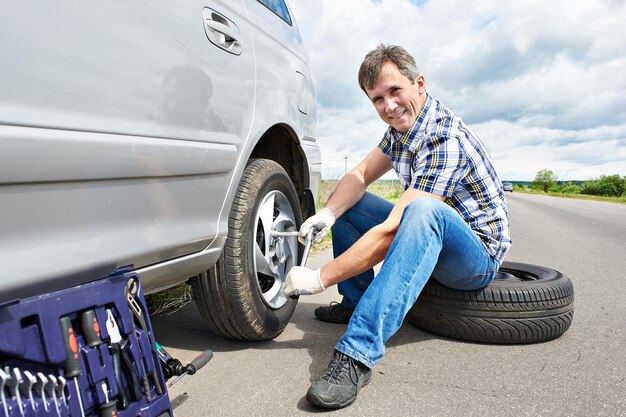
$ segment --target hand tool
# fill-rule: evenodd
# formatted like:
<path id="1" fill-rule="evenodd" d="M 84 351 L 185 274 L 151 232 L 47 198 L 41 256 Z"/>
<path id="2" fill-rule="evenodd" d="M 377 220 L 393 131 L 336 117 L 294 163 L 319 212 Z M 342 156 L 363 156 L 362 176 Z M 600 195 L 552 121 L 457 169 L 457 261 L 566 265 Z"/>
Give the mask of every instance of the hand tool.
<path id="1" fill-rule="evenodd" d="M 133 317 L 133 332 L 137 335 L 137 330 L 135 326 L 135 322 L 139 325 L 140 329 L 144 332 L 146 336 L 149 336 L 148 328 L 140 305 L 137 301 L 136 298 L 138 290 L 138 285 L 135 279 L 131 278 L 127 283 L 126 290 L 126 297 L 130 311 Z M 140 349 L 143 357 L 146 363 L 149 359 L 152 364 L 152 368 L 151 377 L 158 395 L 164 394 L 157 374 L 152 350 L 150 349 L 146 352 L 143 348 L 139 340 L 140 335 L 135 338 Z M 149 387 L 147 379 L 145 376 L 146 370 L 143 364 L 143 361 L 140 361 L 143 373 L 144 373 L 144 388 L 149 391 Z M 151 398 L 147 400 L 150 402 Z"/>
<path id="2" fill-rule="evenodd" d="M 299 266 L 305 266 L 312 244 L 314 236 L 315 229 L 312 227 L 307 234 L 305 240 L 306 243 L 304 249 L 301 261 Z M 296 231 L 278 232 L 280 231 L 272 231 L 270 236 L 278 237 L 300 236 L 300 233 Z"/>
<path id="3" fill-rule="evenodd" d="M 64 377 L 60 376 L 56 378 L 56 384 L 54 388 L 55 390 L 57 399 L 61 399 L 59 406 L 62 416 L 66 416 L 69 415 L 69 410 L 66 396 L 65 391 L 66 381 Z"/>
<path id="4" fill-rule="evenodd" d="M 83 329 L 83 333 L 89 347 L 95 348 L 99 346 L 103 343 L 100 330 L 100 326 L 94 309 L 84 311 L 81 315 L 81 324 Z M 100 406 L 100 417 L 117 417 L 118 410 L 115 400 L 109 400 L 108 385 L 104 381 L 99 385 L 104 394 L 105 400 Z M 117 324 L 113 318 L 110 319 L 111 323 L 109 325 L 109 313 L 113 316 L 111 311 L 107 309 L 107 329 L 112 342 L 118 339 L 119 330 L 116 331 Z M 114 357 L 114 371 L 117 381 L 118 375 L 121 375 L 120 369 L 115 367 L 120 358 Z M 118 380 L 118 389 L 123 391 L 123 387 L 120 380 Z M 120 355 L 123 348 L 120 343 Z M 128 381 L 129 386 L 133 381 Z M 124 395 L 122 392 L 120 395 Z"/>
<path id="5" fill-rule="evenodd" d="M 93 348 L 101 345 L 102 341 L 99 322 L 98 321 L 94 309 L 90 309 L 83 312 L 80 317 L 83 333 L 87 346 Z"/>
<path id="6" fill-rule="evenodd" d="M 9 413 L 8 406 L 5 394 L 5 386 L 9 378 L 9 375 L 5 373 L 3 369 L 0 368 L 0 399 L 2 403 L 3 408 L 5 417 L 9 417 Z"/>
<path id="7" fill-rule="evenodd" d="M 5 372 L 9 377 L 5 384 L 9 389 L 11 397 L 15 399 L 17 403 L 17 406 L 21 416 L 24 416 L 24 407 L 21 400 L 21 396 L 18 388 L 21 374 L 18 368 L 13 368 L 12 372 L 9 367 L 5 367 Z"/>
<path id="8" fill-rule="evenodd" d="M 55 388 L 56 389 L 57 397 L 61 398 L 63 402 L 64 405 L 67 406 L 67 399 L 65 393 L 66 380 L 64 377 L 60 376 L 57 379 L 57 384 Z"/>
<path id="9" fill-rule="evenodd" d="M 129 354 L 129 342 L 126 338 L 121 340 L 120 345 L 121 367 L 127 381 L 129 392 L 130 401 L 137 401 L 143 398 L 139 384 L 139 380 L 132 360 Z"/>
<path id="10" fill-rule="evenodd" d="M 159 343 L 155 341 L 157 352 L 164 374 L 164 378 L 166 381 L 173 377 L 178 375 L 177 370 L 183 368 L 182 363 L 178 359 L 174 359 Z"/>
<path id="11" fill-rule="evenodd" d="M 47 381 L 47 377 L 43 373 L 39 372 L 36 375 L 36 381 L 33 387 L 36 396 L 41 399 L 42 405 L 46 415 L 50 411 L 44 388 Z"/>
<path id="12" fill-rule="evenodd" d="M 60 322 L 67 356 L 65 363 L 65 378 L 72 378 L 76 389 L 77 399 L 79 405 L 81 416 L 85 417 L 85 416 L 78 378 L 83 373 L 80 365 L 79 350 L 78 342 L 69 316 L 64 316 L 60 318 Z"/>
<path id="13" fill-rule="evenodd" d="M 56 412 L 58 417 L 61 417 L 60 405 L 56 395 L 55 387 L 57 383 L 57 378 L 51 374 L 47 376 L 47 382 L 44 386 L 44 390 L 46 391 L 48 398 L 52 398 L 52 401 L 55 407 Z"/>
<path id="14" fill-rule="evenodd" d="M 152 402 L 152 394 L 150 391 L 150 385 L 148 382 L 148 377 L 146 372 L 146 368 L 143 363 L 143 359 L 144 353 L 135 328 L 135 320 L 133 317 L 132 323 L 133 329 L 132 333 L 136 344 L 139 351 L 139 355 L 141 356 L 137 362 L 138 362 L 141 369 L 141 382 L 146 398 L 147 402 Z M 129 303 L 129 310 L 133 316 L 135 316 L 133 308 L 130 305 L 130 300 L 134 301 L 131 296 L 130 299 L 127 293 L 126 299 Z"/>
<path id="15" fill-rule="evenodd" d="M 311 228 L 308 233 L 306 237 L 306 242 L 301 261 L 300 266 L 305 266 L 308 259 L 308 256 L 313 242 L 313 238 L 314 228 Z"/>
<path id="16" fill-rule="evenodd" d="M 36 409 L 36 405 L 33 394 L 33 388 L 37 380 L 35 376 L 29 371 L 24 371 L 22 379 L 19 384 L 20 390 L 23 396 L 27 398 L 33 413 Z"/>
<path id="17" fill-rule="evenodd" d="M 125 349 L 127 341 L 122 339 L 118 326 L 110 309 L 108 309 L 106 327 L 109 333 L 111 340 L 110 348 L 113 353 L 113 359 L 114 371 L 118 385 L 118 390 L 123 390 L 121 383 L 121 378 L 117 379 L 123 372 L 126 377 L 130 392 L 130 399 L 137 402 L 141 397 L 141 393 L 133 367 Z M 100 346 L 103 342 L 101 335 L 99 323 L 96 316 L 95 311 L 93 309 L 85 311 L 81 315 L 81 322 L 86 340 L 88 345 L 93 348 Z M 120 401 L 124 407 L 127 406 L 123 396 Z M 120 395 L 124 396 L 126 392 L 121 392 Z M 114 342 L 118 344 L 113 346 Z"/>
<path id="18" fill-rule="evenodd" d="M 312 227 L 309 231 L 306 236 L 305 245 L 303 252 L 301 261 L 300 266 L 305 266 L 308 259 L 308 257 L 313 241 L 315 229 Z M 275 237 L 292 236 L 300 236 L 299 232 L 284 232 L 272 231 L 271 235 Z M 299 299 L 298 295 L 291 295 L 290 298 L 293 299 Z"/>
<path id="19" fill-rule="evenodd" d="M 121 357 L 121 348 L 120 343 L 122 339 L 117 323 L 115 320 L 111 309 L 106 309 L 107 315 L 106 328 L 110 338 L 109 348 L 112 354 L 114 374 L 118 388 L 119 395 L 118 397 L 120 409 L 126 409 L 129 404 L 129 400 L 123 385 L 121 377 L 122 372 Z"/>
<path id="20" fill-rule="evenodd" d="M 180 375 L 172 381 L 168 386 L 169 388 L 185 376 L 194 374 L 211 360 L 213 356 L 213 352 L 211 350 L 207 350 L 197 355 L 191 362 L 177 372 Z"/>
<path id="21" fill-rule="evenodd" d="M 158 356 L 164 371 L 164 376 L 166 380 L 170 378 L 172 375 L 172 373 L 167 371 L 164 366 L 164 365 L 168 363 L 168 361 L 173 360 L 173 358 L 159 343 L 155 341 Z"/>
<path id="22" fill-rule="evenodd" d="M 128 340 L 122 339 L 118 325 L 111 310 L 107 308 L 107 316 L 106 327 L 110 337 L 110 341 L 109 348 L 112 354 L 113 362 L 114 372 L 118 386 L 118 391 L 120 395 L 118 407 L 124 409 L 128 406 L 129 400 L 136 401 L 142 398 L 141 390 L 136 372 L 133 364 L 128 352 Z M 129 393 L 127 394 L 122 384 L 121 377 L 123 372 L 128 386 Z"/>
<path id="23" fill-rule="evenodd" d="M 296 236 L 300 236 L 300 232 L 296 231 L 271 231 L 271 236 L 274 237 L 283 237 Z"/>
<path id="24" fill-rule="evenodd" d="M 105 399 L 104 403 L 100 405 L 100 417 L 118 417 L 118 411 L 116 405 L 116 400 L 109 400 L 108 389 L 105 381 L 100 386 L 104 394 Z"/>

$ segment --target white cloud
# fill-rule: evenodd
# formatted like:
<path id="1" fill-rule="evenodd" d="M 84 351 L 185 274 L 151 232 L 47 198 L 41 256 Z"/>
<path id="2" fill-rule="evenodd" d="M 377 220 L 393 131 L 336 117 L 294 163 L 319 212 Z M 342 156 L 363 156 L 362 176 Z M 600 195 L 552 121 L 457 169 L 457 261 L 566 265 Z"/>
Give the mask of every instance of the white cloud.
<path id="1" fill-rule="evenodd" d="M 308 48 L 319 100 L 318 135 L 324 158 L 325 176 L 338 176 L 344 172 L 345 155 L 349 155 L 348 166 L 353 166 L 378 143 L 385 127 L 359 88 L 356 80 L 358 68 L 364 55 L 381 42 L 401 45 L 414 55 L 421 71 L 425 74 L 430 94 L 462 117 L 488 146 L 502 179 L 531 180 L 537 171 L 544 168 L 552 169 L 561 179 L 584 179 L 617 173 L 626 175 L 626 65 L 626 6 L 621 2 L 600 0 L 581 2 L 558 0 L 548 3 L 536 0 L 503 3 L 492 0 L 473 1 L 345 0 L 290 0 Z"/>

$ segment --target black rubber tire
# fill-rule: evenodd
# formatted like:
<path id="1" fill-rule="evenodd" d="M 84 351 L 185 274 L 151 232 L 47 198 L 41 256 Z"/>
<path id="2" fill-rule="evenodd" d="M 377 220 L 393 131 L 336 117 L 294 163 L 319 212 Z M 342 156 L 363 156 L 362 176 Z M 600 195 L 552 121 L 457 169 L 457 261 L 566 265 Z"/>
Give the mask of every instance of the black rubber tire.
<path id="1" fill-rule="evenodd" d="M 264 196 L 274 191 L 279 191 L 286 196 L 294 213 L 297 229 L 301 225 L 302 221 L 297 193 L 289 177 L 282 167 L 273 161 L 264 159 L 256 159 L 251 161 L 244 171 L 233 202 L 228 221 L 228 234 L 224 248 L 217 264 L 204 273 L 190 279 L 193 296 L 201 315 L 207 322 L 211 330 L 215 333 L 231 339 L 258 341 L 272 339 L 280 335 L 293 315 L 298 300 L 288 299 L 285 304 L 276 309 L 270 307 L 264 302 L 254 269 L 253 256 L 254 234 L 257 210 Z"/>
<path id="2" fill-rule="evenodd" d="M 555 270 L 536 265 L 512 262 L 504 262 L 493 282 L 482 290 L 468 291 L 455 290 L 444 286 L 434 279 L 430 279 L 407 316 L 409 322 L 419 328 L 432 333 L 456 339 L 475 342 L 502 344 L 524 344 L 548 341 L 559 337 L 568 329 L 573 319 L 574 293 L 573 284 L 568 277 Z"/>

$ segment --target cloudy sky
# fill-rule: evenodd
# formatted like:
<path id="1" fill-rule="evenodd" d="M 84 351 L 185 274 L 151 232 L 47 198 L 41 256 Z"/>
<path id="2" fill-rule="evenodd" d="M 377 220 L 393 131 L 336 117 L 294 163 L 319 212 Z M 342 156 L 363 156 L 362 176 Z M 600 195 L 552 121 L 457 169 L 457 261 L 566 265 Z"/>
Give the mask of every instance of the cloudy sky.
<path id="1" fill-rule="evenodd" d="M 358 86 L 357 72 L 364 55 L 379 43 L 400 44 L 415 57 L 420 71 L 426 78 L 428 92 L 462 118 L 485 143 L 503 180 L 532 180 L 538 170 L 552 169 L 559 179 L 586 179 L 615 174 L 626 175 L 626 2 L 621 0 L 481 1 L 421 0 L 290 0 L 309 53 L 318 97 L 318 138 L 323 154 L 323 174 L 326 179 L 343 175 L 346 155 L 348 169 L 356 164 L 380 139 L 386 128 Z"/>

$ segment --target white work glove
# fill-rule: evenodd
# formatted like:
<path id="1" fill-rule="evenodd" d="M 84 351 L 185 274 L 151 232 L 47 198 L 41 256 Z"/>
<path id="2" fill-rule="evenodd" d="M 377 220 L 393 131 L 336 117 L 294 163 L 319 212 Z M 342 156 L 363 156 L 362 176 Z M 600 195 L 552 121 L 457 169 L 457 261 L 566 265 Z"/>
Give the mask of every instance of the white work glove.
<path id="1" fill-rule="evenodd" d="M 285 282 L 284 292 L 287 297 L 306 295 L 311 295 L 319 293 L 325 290 L 325 288 L 320 279 L 320 269 L 314 270 L 305 267 L 297 266 L 293 266 L 287 275 Z"/>
<path id="2" fill-rule="evenodd" d="M 318 213 L 308 218 L 301 226 L 299 240 L 303 245 L 307 244 L 305 239 L 311 228 L 315 229 L 313 240 L 314 243 L 319 243 L 323 241 L 328 232 L 335 222 L 335 217 L 331 210 L 327 208 L 322 208 Z"/>

